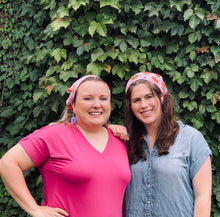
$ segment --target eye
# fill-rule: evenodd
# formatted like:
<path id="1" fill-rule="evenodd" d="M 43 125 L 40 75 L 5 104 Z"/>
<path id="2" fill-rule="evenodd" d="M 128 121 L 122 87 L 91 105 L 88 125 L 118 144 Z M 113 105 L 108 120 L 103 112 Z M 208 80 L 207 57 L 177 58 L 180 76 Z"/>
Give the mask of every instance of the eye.
<path id="1" fill-rule="evenodd" d="M 137 98 L 136 98 L 131 101 L 134 103 L 139 102 L 141 100 Z"/>
<path id="2" fill-rule="evenodd" d="M 101 97 L 100 100 L 105 101 L 107 100 L 107 97 Z"/>
<path id="3" fill-rule="evenodd" d="M 151 93 L 150 95 L 146 95 L 145 98 L 148 99 L 152 98 L 153 96 Z"/>
<path id="4" fill-rule="evenodd" d="M 89 97 L 85 97 L 84 100 L 91 100 L 93 98 Z"/>

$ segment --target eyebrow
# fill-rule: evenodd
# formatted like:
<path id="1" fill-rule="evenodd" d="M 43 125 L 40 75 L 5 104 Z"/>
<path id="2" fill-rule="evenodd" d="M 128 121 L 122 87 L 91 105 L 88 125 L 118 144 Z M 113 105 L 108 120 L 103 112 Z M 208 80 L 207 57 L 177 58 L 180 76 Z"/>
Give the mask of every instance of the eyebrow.
<path id="1" fill-rule="evenodd" d="M 95 95 L 91 94 L 86 94 L 82 95 L 82 97 L 93 97 Z M 108 94 L 104 94 L 99 96 L 97 97 L 109 97 L 109 95 Z"/>
<path id="2" fill-rule="evenodd" d="M 142 98 L 142 97 L 136 97 L 132 99 L 131 100 L 131 101 Z M 143 97 L 150 96 L 148 95 L 153 95 L 153 93 L 149 93 L 143 96 Z"/>

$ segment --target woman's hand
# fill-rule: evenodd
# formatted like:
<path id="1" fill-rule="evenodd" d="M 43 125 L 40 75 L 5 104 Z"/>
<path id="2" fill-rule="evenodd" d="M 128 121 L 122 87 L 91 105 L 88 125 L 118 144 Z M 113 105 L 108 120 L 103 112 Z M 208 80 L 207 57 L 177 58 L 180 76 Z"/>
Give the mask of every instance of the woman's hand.
<path id="1" fill-rule="evenodd" d="M 113 124 L 111 124 L 108 126 L 111 131 L 112 131 L 113 135 L 119 138 L 124 141 L 128 141 L 129 139 L 128 133 L 127 132 L 127 128 L 125 126 Z"/>
<path id="2" fill-rule="evenodd" d="M 39 206 L 31 194 L 26 184 L 24 177 L 23 172 L 35 166 L 34 162 L 31 159 L 21 145 L 17 144 L 5 153 L 0 160 L 0 174 L 5 186 L 10 194 L 21 207 L 29 214 L 34 217 L 59 217 L 68 216 L 67 212 L 59 208 L 54 208 L 46 206 Z"/>
<path id="3" fill-rule="evenodd" d="M 32 217 L 59 217 L 68 216 L 68 214 L 65 210 L 58 208 L 54 208 L 46 206 L 39 206 L 31 213 L 30 213 Z"/>

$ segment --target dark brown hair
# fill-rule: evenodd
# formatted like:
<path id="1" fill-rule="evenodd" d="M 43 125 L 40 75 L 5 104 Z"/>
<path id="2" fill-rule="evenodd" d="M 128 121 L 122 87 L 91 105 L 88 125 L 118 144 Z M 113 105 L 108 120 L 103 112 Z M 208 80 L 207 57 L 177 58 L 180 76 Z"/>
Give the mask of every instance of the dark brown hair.
<path id="1" fill-rule="evenodd" d="M 128 150 L 129 160 L 131 164 L 135 164 L 140 160 L 146 160 L 146 155 L 142 147 L 142 140 L 144 136 L 147 133 L 144 124 L 140 120 L 136 118 L 131 108 L 131 93 L 134 86 L 140 83 L 145 83 L 151 90 L 153 95 L 159 98 L 161 104 L 162 114 L 161 122 L 158 129 L 156 140 L 156 144 L 158 151 L 159 155 L 168 154 L 169 147 L 173 144 L 175 140 L 179 130 L 179 126 L 177 122 L 177 115 L 176 115 L 172 96 L 168 91 L 164 98 L 162 103 L 161 98 L 162 95 L 158 87 L 149 81 L 141 80 L 138 81 L 133 83 L 129 88 L 125 96 L 125 105 L 124 109 L 125 119 L 125 126 L 127 127 L 130 138 L 128 142 Z"/>

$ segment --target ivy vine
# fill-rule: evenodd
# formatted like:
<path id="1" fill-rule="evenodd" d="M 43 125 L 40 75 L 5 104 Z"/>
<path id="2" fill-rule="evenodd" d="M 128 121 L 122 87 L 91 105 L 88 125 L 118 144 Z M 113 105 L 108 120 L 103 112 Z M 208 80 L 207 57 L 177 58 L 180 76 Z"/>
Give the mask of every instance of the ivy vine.
<path id="1" fill-rule="evenodd" d="M 42 0 L 38 1 L 30 0 L 0 0 L 0 53 L 1 63 L 0 85 L 1 89 L 0 102 L 0 152 L 1 156 L 23 137 L 38 128 L 58 119 L 65 105 L 66 89 L 80 76 L 90 73 L 100 76 L 108 83 L 112 91 L 112 107 L 111 122 L 123 124 L 123 101 L 125 85 L 130 76 L 139 71 L 149 71 L 161 74 L 166 82 L 169 89 L 175 97 L 176 109 L 185 122 L 200 130 L 205 137 L 213 152 L 212 170 L 213 174 L 212 217 L 220 216 L 220 145 L 219 127 L 220 119 L 220 90 L 219 67 L 220 57 L 220 40 L 219 36 L 220 22 L 220 3 L 216 0 L 197 1 L 191 0 L 178 1 L 174 0 L 151 1 L 137 0 L 122 1 L 118 0 L 98 0 L 94 1 L 84 0 Z M 0 216 L 27 216 L 9 195 L 0 181 Z M 42 199 L 41 188 L 41 178 L 37 170 L 33 169 L 25 173 L 29 188 L 36 200 L 40 203 Z"/>

